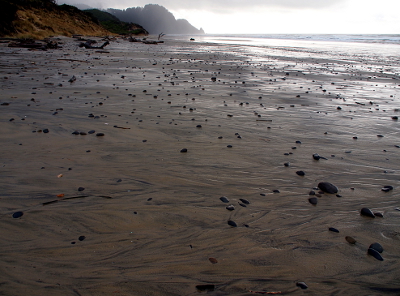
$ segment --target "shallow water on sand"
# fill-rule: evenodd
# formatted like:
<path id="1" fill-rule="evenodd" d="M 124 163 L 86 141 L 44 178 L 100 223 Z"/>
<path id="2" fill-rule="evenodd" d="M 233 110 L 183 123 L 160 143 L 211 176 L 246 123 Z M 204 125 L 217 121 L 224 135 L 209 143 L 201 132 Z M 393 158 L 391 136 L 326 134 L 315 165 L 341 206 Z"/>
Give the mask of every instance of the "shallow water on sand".
<path id="1" fill-rule="evenodd" d="M 74 45 L 66 44 L 63 50 L 43 52 L 1 48 L 1 87 L 0 108 L 2 190 L 0 194 L 2 236 L 0 240 L 1 268 L 0 291 L 6 295 L 197 295 L 252 295 L 256 292 L 277 292 L 294 295 L 395 295 L 399 293 L 400 243 L 399 165 L 399 122 L 393 119 L 399 112 L 399 64 L 360 61 L 349 55 L 339 59 L 326 53 L 307 55 L 277 49 L 167 41 L 156 46 L 121 41 L 110 44 L 105 53 L 76 50 Z M 330 182 L 338 186 L 340 195 L 319 194 L 316 207 L 309 203 L 309 192 L 322 181 Z M 384 248 L 382 262 L 367 254 L 368 245 L 378 241 Z M 366 218 L 358 214 L 364 206 L 382 214 L 383 218 Z M 391 192 L 380 191 L 385 184 L 395 186 Z M 353 245 L 344 240 L 348 235 L 358 242 Z M 309 288 L 304 290 L 295 285 L 304 281 Z M 316 161 L 312 156 L 315 152 L 326 158 Z M 206 291 L 197 290 L 196 285 L 206 285 Z M 21 218 L 11 216 L 18 211 L 24 212 Z M 222 195 L 230 200 L 227 204 L 219 200 Z M 338 228 L 339 233 L 329 232 L 328 227 Z M 73 131 L 86 132 L 86 135 L 72 135 Z M 228 211 L 225 206 L 233 204 L 235 211 Z M 72 83 L 67 82 L 73 75 L 78 79 Z M 231 227 L 227 221 L 234 221 L 238 227 Z M 296 175 L 301 169 L 306 176 Z"/>

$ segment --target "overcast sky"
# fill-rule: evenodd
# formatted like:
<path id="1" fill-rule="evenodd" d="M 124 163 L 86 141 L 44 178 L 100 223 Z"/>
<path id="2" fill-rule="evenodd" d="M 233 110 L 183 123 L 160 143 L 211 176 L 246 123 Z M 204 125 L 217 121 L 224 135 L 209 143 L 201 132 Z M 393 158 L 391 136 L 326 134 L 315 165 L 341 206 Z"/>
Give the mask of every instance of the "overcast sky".
<path id="1" fill-rule="evenodd" d="M 400 0 L 272 0 L 57 0 L 58 4 L 66 3 L 71 4 L 83 3 L 98 8 L 113 8 L 124 9 L 130 7 L 143 6 L 147 4 L 158 4 L 163 6 L 173 13 L 175 17 L 187 19 L 191 24 L 198 28 L 202 27 L 208 34 L 263 34 L 284 33 L 301 34 L 384 34 L 400 34 Z"/>

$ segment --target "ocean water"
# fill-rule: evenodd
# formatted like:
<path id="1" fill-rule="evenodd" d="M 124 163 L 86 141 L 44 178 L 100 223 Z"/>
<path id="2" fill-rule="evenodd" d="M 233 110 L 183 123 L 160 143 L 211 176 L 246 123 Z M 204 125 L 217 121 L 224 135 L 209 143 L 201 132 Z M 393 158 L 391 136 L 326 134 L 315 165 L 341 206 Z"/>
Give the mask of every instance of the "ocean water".
<path id="1" fill-rule="evenodd" d="M 196 41 L 200 42 L 247 46 L 255 48 L 273 48 L 277 49 L 281 48 L 288 49 L 294 49 L 297 51 L 310 51 L 320 54 L 326 53 L 345 55 L 372 57 L 377 57 L 393 59 L 393 58 L 400 59 L 400 34 L 385 34 L 381 35 L 373 34 L 313 34 L 309 35 L 303 34 L 267 34 L 263 35 L 257 34 L 249 34 L 245 35 L 233 34 L 208 34 L 195 36 Z M 187 39 L 191 37 L 184 35 L 169 35 L 176 39 Z"/>

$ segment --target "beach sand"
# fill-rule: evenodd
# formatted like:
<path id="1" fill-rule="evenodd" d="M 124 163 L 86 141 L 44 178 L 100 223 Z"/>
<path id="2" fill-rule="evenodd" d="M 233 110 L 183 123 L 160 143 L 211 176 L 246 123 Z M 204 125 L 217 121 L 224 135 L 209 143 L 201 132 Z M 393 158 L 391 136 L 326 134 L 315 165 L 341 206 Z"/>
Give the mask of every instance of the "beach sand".
<path id="1" fill-rule="evenodd" d="M 0 47 L 0 86 L 1 182 L 0 295 L 253 295 L 257 292 L 297 295 L 377 295 L 400 293 L 400 216 L 399 185 L 400 142 L 398 113 L 400 92 L 399 61 L 366 60 L 355 56 L 333 56 L 281 48 L 269 48 L 251 52 L 244 46 L 178 41 L 168 37 L 163 44 L 151 45 L 120 40 L 113 42 L 101 52 L 79 48 L 73 39 L 62 38 L 63 49 L 45 51 Z M 376 241 L 384 247 L 382 262 L 367 254 L 368 246 Z M 316 187 L 325 180 L 339 187 L 338 195 L 321 193 Z M 384 217 L 369 218 L 359 215 L 363 206 Z M 318 205 L 309 203 L 310 191 L 317 193 Z M 383 192 L 381 187 L 392 185 L 394 190 Z M 345 236 L 353 237 L 357 243 L 347 243 Z M 315 152 L 327 159 L 313 160 Z M 339 233 L 329 231 L 329 226 L 338 229 Z M 225 208 L 230 205 L 236 207 L 232 212 Z M 304 282 L 309 289 L 302 289 L 300 282 Z M 219 200 L 224 195 L 230 203 Z"/>

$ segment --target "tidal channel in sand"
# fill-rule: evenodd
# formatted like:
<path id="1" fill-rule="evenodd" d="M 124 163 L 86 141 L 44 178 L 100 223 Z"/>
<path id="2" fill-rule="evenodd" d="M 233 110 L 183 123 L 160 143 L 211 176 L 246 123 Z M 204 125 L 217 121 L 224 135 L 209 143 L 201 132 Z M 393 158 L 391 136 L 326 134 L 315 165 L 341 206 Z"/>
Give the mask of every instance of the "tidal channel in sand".
<path id="1" fill-rule="evenodd" d="M 257 292 L 299 295 L 395 295 L 400 293 L 400 217 L 399 186 L 400 140 L 399 134 L 400 58 L 395 56 L 385 58 L 305 49 L 300 47 L 256 46 L 180 41 L 167 38 L 163 44 L 151 45 L 117 40 L 101 51 L 80 49 L 72 39 L 63 39 L 63 49 L 44 51 L 0 47 L 0 133 L 1 137 L 0 246 L 0 295 L 253 295 Z M 321 182 L 331 182 L 339 188 L 338 195 L 320 193 L 316 187 Z M 382 262 L 367 253 L 369 245 L 376 242 L 383 246 Z M 384 216 L 374 218 L 360 216 L 360 210 L 365 207 Z M 318 204 L 310 204 L 310 191 L 314 191 Z M 395 188 L 387 192 L 381 190 L 387 184 Z M 324 158 L 315 161 L 315 152 Z M 355 238 L 353 245 L 346 237 Z M 328 231 L 331 226 L 340 232 Z M 229 202 L 219 200 L 223 195 Z"/>

